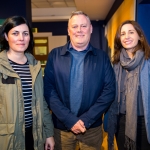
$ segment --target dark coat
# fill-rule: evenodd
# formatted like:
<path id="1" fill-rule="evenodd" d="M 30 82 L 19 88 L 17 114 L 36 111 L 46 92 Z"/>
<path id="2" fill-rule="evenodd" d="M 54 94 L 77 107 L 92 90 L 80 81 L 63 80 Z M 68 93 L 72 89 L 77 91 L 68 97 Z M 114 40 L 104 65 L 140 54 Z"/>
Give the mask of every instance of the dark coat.
<path id="1" fill-rule="evenodd" d="M 103 51 L 95 48 L 90 45 L 90 48 L 87 53 L 84 59 L 84 72 L 83 81 L 84 79 L 83 88 L 83 94 L 80 108 L 77 116 L 71 113 L 70 108 L 70 74 L 72 58 L 70 52 L 67 50 L 68 46 L 68 42 L 65 46 L 59 47 L 52 50 L 49 55 L 45 70 L 44 81 L 44 95 L 47 102 L 53 114 L 53 120 L 55 128 L 63 130 L 70 130 L 76 122 L 80 119 L 84 122 L 86 128 L 96 127 L 102 124 L 102 114 L 106 111 L 113 101 L 115 96 L 115 76 L 109 59 L 106 53 Z"/>

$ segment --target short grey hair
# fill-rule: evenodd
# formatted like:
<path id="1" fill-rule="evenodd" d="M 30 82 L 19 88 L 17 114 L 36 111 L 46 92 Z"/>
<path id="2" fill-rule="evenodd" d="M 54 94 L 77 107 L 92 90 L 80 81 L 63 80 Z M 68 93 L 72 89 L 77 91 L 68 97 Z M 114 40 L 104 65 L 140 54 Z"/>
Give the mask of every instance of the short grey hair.
<path id="1" fill-rule="evenodd" d="M 91 24 L 91 23 L 90 19 L 88 15 L 82 11 L 73 11 L 71 14 L 71 15 L 68 22 L 68 24 L 70 20 L 73 16 L 78 15 L 83 15 L 89 20 L 90 24 Z"/>

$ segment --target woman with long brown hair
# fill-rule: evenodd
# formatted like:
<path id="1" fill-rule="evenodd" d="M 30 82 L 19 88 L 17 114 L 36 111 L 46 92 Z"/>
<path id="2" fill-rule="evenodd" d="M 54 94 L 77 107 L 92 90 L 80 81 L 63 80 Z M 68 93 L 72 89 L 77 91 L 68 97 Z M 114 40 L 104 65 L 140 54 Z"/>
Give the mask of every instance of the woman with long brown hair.
<path id="1" fill-rule="evenodd" d="M 114 67 L 114 69 L 116 76 L 116 97 L 114 102 L 111 106 L 108 112 L 108 127 L 107 125 L 108 134 L 109 148 L 112 149 L 113 145 L 113 139 L 115 134 L 117 143 L 119 150 L 150 150 L 150 58 L 150 48 L 147 41 L 143 31 L 137 22 L 131 20 L 127 20 L 119 26 L 115 36 L 114 45 L 115 52 L 113 58 L 112 62 Z"/>

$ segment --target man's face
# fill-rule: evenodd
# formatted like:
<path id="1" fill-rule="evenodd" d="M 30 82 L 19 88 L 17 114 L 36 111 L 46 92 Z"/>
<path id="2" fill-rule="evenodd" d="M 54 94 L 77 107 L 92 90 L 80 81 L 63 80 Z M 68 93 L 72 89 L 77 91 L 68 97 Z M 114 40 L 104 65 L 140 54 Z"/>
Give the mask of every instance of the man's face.
<path id="1" fill-rule="evenodd" d="M 83 51 L 82 50 L 86 49 L 87 45 L 88 46 L 90 39 L 90 38 L 92 31 L 92 26 L 90 22 L 86 16 L 82 15 L 77 15 L 73 16 L 69 21 L 68 26 L 68 34 L 70 37 L 71 43 L 74 49 L 75 49 L 79 51 Z"/>

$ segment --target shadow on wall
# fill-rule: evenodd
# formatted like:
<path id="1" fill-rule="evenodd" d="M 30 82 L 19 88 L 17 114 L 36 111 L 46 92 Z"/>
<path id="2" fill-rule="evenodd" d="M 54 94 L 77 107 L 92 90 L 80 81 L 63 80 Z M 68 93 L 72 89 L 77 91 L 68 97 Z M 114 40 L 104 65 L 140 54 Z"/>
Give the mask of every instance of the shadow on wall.
<path id="1" fill-rule="evenodd" d="M 108 40 L 107 40 L 106 36 L 104 36 L 103 41 L 103 49 L 108 55 L 111 61 L 111 51 L 112 51 L 108 44 Z"/>

